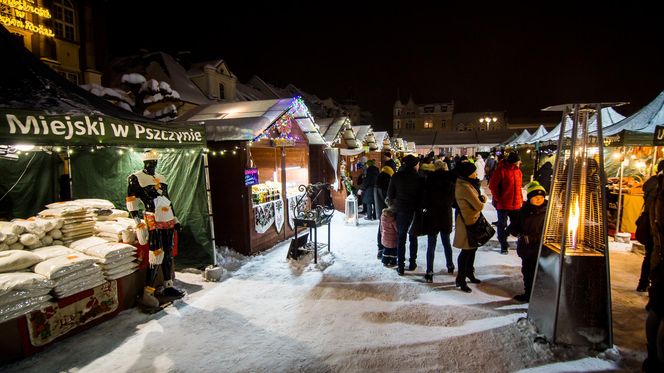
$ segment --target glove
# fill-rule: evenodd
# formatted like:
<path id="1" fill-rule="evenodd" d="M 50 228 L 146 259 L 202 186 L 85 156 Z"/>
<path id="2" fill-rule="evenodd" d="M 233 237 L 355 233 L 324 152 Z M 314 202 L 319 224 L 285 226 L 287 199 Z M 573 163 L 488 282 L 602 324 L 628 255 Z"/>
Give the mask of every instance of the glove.
<path id="1" fill-rule="evenodd" d="M 182 228 L 181 224 L 178 221 L 176 224 L 175 222 L 174 228 L 177 232 L 181 232 Z"/>
<path id="2" fill-rule="evenodd" d="M 479 198 L 482 203 L 485 203 L 486 201 L 486 196 L 482 195 L 479 197 Z"/>
<path id="3" fill-rule="evenodd" d="M 149 264 L 152 265 L 158 265 L 162 264 L 164 258 L 164 254 L 163 250 L 159 249 L 155 249 L 157 250 L 150 250 L 149 253 Z"/>

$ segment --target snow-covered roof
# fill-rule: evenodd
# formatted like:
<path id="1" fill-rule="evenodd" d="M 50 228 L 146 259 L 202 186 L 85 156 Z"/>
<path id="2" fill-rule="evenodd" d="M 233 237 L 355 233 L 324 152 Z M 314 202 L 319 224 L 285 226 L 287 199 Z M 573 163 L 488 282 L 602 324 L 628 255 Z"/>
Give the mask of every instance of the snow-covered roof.
<path id="1" fill-rule="evenodd" d="M 272 124 L 287 112 L 295 110 L 292 115 L 300 128 L 305 134 L 310 144 L 319 145 L 326 144 L 311 118 L 305 105 L 296 105 L 297 98 L 287 99 L 252 101 L 246 101 L 231 103 L 216 103 L 200 106 L 191 110 L 177 119 L 181 121 L 205 124 L 208 141 L 214 141 L 253 140 L 261 134 Z"/>
<path id="2" fill-rule="evenodd" d="M 350 118 L 343 116 L 342 117 L 326 118 L 317 119 L 316 122 L 319 126 L 320 131 L 323 135 L 324 138 L 327 143 L 331 144 L 337 139 L 341 136 L 341 132 L 350 126 Z"/>
<path id="3" fill-rule="evenodd" d="M 110 82 L 110 86 L 115 87 L 120 86 L 122 75 L 126 73 L 137 73 L 142 74 L 147 78 L 168 83 L 172 89 L 178 92 L 181 100 L 185 102 L 201 105 L 207 104 L 211 102 L 195 84 L 191 80 L 186 70 L 169 54 L 162 52 L 153 52 L 145 54 L 123 57 L 111 62 L 112 72 L 109 76 Z"/>
<path id="4" fill-rule="evenodd" d="M 363 125 L 359 126 L 352 126 L 352 128 L 355 134 L 356 139 L 361 143 L 363 143 L 366 136 L 369 132 L 371 128 L 371 126 L 366 125 Z"/>
<path id="5" fill-rule="evenodd" d="M 620 121 L 611 126 L 604 129 L 603 135 L 606 136 L 617 134 L 623 131 L 629 131 L 647 133 L 654 133 L 656 125 L 664 125 L 664 91 L 662 91 L 655 99 L 631 116 Z"/>

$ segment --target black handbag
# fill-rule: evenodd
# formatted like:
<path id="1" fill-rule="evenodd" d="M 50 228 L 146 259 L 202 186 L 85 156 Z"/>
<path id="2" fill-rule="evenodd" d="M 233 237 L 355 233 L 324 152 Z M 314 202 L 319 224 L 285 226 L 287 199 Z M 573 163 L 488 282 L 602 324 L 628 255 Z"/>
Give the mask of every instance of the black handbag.
<path id="1" fill-rule="evenodd" d="M 496 231 L 486 219 L 481 212 L 479 217 L 475 223 L 470 225 L 466 224 L 466 228 L 469 246 L 477 248 L 482 246 L 488 242 L 492 238 Z M 462 220 L 465 222 L 462 215 L 461 216 Z"/>
<path id="2" fill-rule="evenodd" d="M 651 234 L 650 221 L 647 211 L 643 211 L 636 221 L 636 225 L 635 238 L 641 243 L 645 245 L 652 240 Z"/>

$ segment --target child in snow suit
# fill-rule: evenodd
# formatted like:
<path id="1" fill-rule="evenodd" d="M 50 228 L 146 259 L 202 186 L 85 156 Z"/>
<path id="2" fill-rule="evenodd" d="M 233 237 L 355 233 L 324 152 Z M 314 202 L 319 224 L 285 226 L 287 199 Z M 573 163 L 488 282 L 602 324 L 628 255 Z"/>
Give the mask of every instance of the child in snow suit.
<path id="1" fill-rule="evenodd" d="M 524 286 L 524 293 L 512 297 L 516 300 L 522 302 L 528 302 L 530 297 L 537 263 L 542 232 L 547 208 L 546 191 L 538 182 L 534 181 L 526 185 L 527 191 L 527 200 L 518 212 L 508 228 L 511 235 L 518 237 L 517 246 L 517 253 L 522 261 L 522 266 L 521 271 L 523 276 Z"/>
<path id="2" fill-rule="evenodd" d="M 395 212 L 390 204 L 390 207 L 384 208 L 381 215 L 380 227 L 381 231 L 381 243 L 384 249 L 383 251 L 382 260 L 383 265 L 387 267 L 394 267 L 397 263 L 397 252 L 398 236 Z"/>

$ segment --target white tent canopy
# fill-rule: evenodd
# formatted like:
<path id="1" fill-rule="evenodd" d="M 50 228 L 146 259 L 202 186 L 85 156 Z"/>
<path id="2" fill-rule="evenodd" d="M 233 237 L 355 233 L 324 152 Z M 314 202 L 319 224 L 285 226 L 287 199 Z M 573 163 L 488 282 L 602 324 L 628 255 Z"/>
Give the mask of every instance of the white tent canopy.
<path id="1" fill-rule="evenodd" d="M 525 141 L 531 137 L 531 135 L 525 128 L 522 133 L 515 139 L 514 140 L 507 144 L 507 146 L 513 146 L 515 145 L 524 143 Z"/>
<path id="2" fill-rule="evenodd" d="M 547 134 L 548 132 L 543 125 L 540 125 L 537 129 L 529 138 L 522 142 L 522 144 L 529 144 L 534 143 L 534 140 L 543 136 Z"/>
<path id="3" fill-rule="evenodd" d="M 654 133 L 657 125 L 664 125 L 664 91 L 662 91 L 653 101 L 629 117 L 622 120 L 609 127 L 605 128 L 602 135 L 607 136 L 617 134 L 625 130 L 630 131 L 648 133 Z"/>

